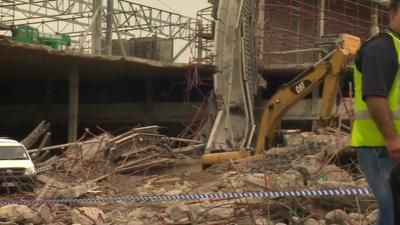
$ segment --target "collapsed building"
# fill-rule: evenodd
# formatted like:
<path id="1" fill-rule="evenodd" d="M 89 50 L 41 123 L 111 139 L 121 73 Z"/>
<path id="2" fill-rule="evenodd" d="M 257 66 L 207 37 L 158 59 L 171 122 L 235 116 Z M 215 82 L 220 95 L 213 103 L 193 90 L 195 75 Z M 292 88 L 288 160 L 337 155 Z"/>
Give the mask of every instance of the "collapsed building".
<path id="1" fill-rule="evenodd" d="M 281 147 L 271 149 L 263 155 L 214 165 L 204 170 L 200 156 L 205 153 L 239 150 L 253 151 L 262 112 L 267 102 L 280 87 L 317 62 L 338 45 L 338 34 L 347 33 L 357 36 L 364 40 L 386 27 L 388 14 L 383 1 L 315 0 L 259 1 L 253 0 L 233 1 L 229 0 L 209 1 L 213 6 L 199 11 L 195 19 L 125 0 L 114 2 L 90 1 L 62 1 L 54 6 L 41 1 L 29 2 L 10 2 L 0 6 L 1 28 L 7 30 L 11 24 L 28 23 L 41 29 L 51 26 L 62 34 L 60 27 L 79 25 L 86 28 L 63 28 L 74 40 L 70 51 L 58 51 L 42 45 L 17 43 L 5 34 L 0 40 L 1 92 L 0 115 L 7 120 L 1 121 L 0 134 L 21 140 L 43 119 L 51 123 L 50 127 L 30 134 L 36 139 L 28 147 L 39 173 L 39 189 L 32 194 L 9 193 L 4 199 L 56 199 L 99 198 L 111 196 L 167 196 L 183 194 L 234 193 L 261 191 L 283 191 L 355 188 L 368 188 L 365 180 L 357 167 L 355 154 L 347 147 L 351 124 L 352 86 L 352 64 L 343 69 L 344 77 L 333 112 L 340 122 L 326 134 L 320 135 L 300 131 L 312 130 L 319 118 L 322 90 L 316 90 L 293 107 L 283 118 Z M 11 223 L 58 224 L 277 224 L 372 224 L 378 214 L 372 196 L 339 196 L 328 198 L 329 202 L 314 198 L 235 199 L 218 203 L 218 201 L 161 203 L 139 202 L 105 204 L 64 204 L 32 206 L 8 205 L 0 208 L 0 219 Z M 189 63 L 177 63 L 176 60 L 189 48 L 194 48 Z M 184 46 L 176 51 L 176 39 L 185 41 Z M 29 19 L 18 13 L 28 11 L 33 15 Z M 135 31 L 140 31 L 151 37 L 137 37 Z M 39 14 L 41 9 L 48 9 L 48 15 Z"/>
<path id="2" fill-rule="evenodd" d="M 84 128 L 100 125 L 116 130 L 124 123 L 166 124 L 176 134 L 189 123 L 209 94 L 213 86 L 212 77 L 216 69 L 209 65 L 216 59 L 223 64 L 221 49 L 214 52 L 213 48 L 222 37 L 218 24 L 212 16 L 217 16 L 219 7 L 226 4 L 220 1 L 213 1 L 213 8 L 200 11 L 196 19 L 201 22 L 194 22 L 188 18 L 179 15 L 175 21 L 184 21 L 185 26 L 181 27 L 166 18 L 161 21 L 165 27 L 171 28 L 172 32 L 158 31 L 158 36 L 168 38 L 164 40 L 156 37 L 139 39 L 133 36 L 131 44 L 124 43 L 123 36 L 132 37 L 127 33 L 113 34 L 112 39 L 97 40 L 95 36 L 75 44 L 75 49 L 93 50 L 86 46 L 90 41 L 104 47 L 99 53 L 113 52 L 114 55 L 135 56 L 170 62 L 182 52 L 173 52 L 175 39 L 195 39 L 192 43 L 197 50 L 192 58 L 192 65 L 160 64 L 160 68 L 166 66 L 167 70 L 153 71 L 149 65 L 148 70 L 130 67 L 113 68 L 119 65 L 115 58 L 109 60 L 105 57 L 105 69 L 93 68 L 89 66 L 100 63 L 94 58 L 86 57 L 94 63 L 83 66 L 86 62 L 80 60 L 81 56 L 48 52 L 34 47 L 24 49 L 23 46 L 15 46 L 2 42 L 2 64 L 4 81 L 1 90 L 4 97 L 1 112 L 14 115 L 4 122 L 2 135 L 21 138 L 42 119 L 47 119 L 58 129 L 54 134 L 58 142 L 67 140 L 68 115 L 69 75 L 75 72 L 82 73 L 79 91 L 79 100 L 78 129 L 81 134 Z M 252 25 L 257 32 L 257 43 L 253 47 L 259 56 L 260 61 L 253 65 L 263 69 L 257 70 L 267 82 L 266 89 L 260 89 L 254 86 L 252 92 L 259 90 L 252 108 L 257 112 L 261 112 L 265 101 L 275 93 L 277 88 L 318 60 L 321 52 L 326 51 L 320 40 L 323 35 L 347 33 L 359 36 L 364 40 L 379 28 L 384 29 L 387 22 L 387 13 L 381 1 L 364 1 L 360 2 L 344 1 L 261 1 L 253 11 L 260 19 Z M 41 30 L 45 30 L 44 21 L 48 26 L 59 27 L 81 23 L 78 19 L 70 24 L 59 24 L 73 14 L 64 13 L 58 20 L 50 19 L 38 14 L 28 19 L 14 12 L 25 12 L 30 9 L 40 9 L 40 3 L 29 3 L 23 4 L 9 3 L 2 6 L 2 24 L 23 24 L 28 21 L 33 26 L 38 26 Z M 302 101 L 287 114 L 283 124 L 292 127 L 300 125 L 304 128 L 311 129 L 310 125 L 304 125 L 304 120 L 311 121 L 317 119 L 319 106 L 318 94 L 314 92 L 314 98 Z M 122 8 L 133 10 L 136 8 L 150 10 L 141 5 L 122 1 L 115 5 L 115 14 Z M 47 6 L 52 17 L 68 7 L 68 2 L 62 2 L 58 8 Z M 96 9 L 85 8 L 89 3 L 83 2 L 81 8 L 71 4 L 72 9 L 80 13 L 86 13 Z M 173 115 L 157 115 L 167 103 L 177 106 L 171 108 Z M 352 80 L 350 66 L 343 89 L 343 95 L 347 96 L 349 92 L 348 82 Z M 135 18 L 118 21 L 120 30 L 126 29 Z M 73 38 L 86 33 L 76 28 L 69 30 L 65 29 Z M 133 30 L 137 29 L 150 14 L 142 14 Z M 151 28 L 160 25 L 155 22 L 146 27 L 142 25 L 142 32 L 150 33 Z M 100 27 L 100 33 L 107 35 L 107 27 Z M 125 114 L 109 118 L 110 112 Z M 89 114 L 94 107 L 98 116 Z M 24 82 L 37 84 L 28 88 Z M 100 18 L 107 19 L 107 13 L 103 12 Z M 14 92 L 27 97 L 11 96 Z M 29 118 L 19 112 L 28 111 Z M 126 110 L 111 110 L 122 106 Z M 153 16 L 161 12 L 154 9 Z M 254 116 L 256 124 L 259 113 Z M 169 68 L 178 68 L 169 72 Z M 191 105 L 185 103 L 190 99 Z M 16 126 L 21 129 L 10 129 Z M 198 63 L 204 65 L 197 68 Z M 117 40 L 117 34 L 122 38 Z M 6 54 L 11 51 L 16 53 Z"/>

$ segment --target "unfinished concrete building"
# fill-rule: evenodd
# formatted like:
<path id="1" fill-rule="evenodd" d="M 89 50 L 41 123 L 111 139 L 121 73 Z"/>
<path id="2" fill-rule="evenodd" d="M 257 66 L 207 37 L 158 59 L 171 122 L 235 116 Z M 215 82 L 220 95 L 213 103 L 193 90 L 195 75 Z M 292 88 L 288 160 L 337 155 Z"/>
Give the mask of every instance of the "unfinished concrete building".
<path id="1" fill-rule="evenodd" d="M 386 25 L 388 15 L 383 1 L 311 0 L 210 1 L 214 6 L 200 11 L 197 18 L 190 18 L 171 12 L 146 6 L 126 0 L 111 1 L 99 0 L 70 1 L 62 0 L 57 4 L 45 0 L 33 2 L 14 1 L 1 4 L 0 11 L 2 28 L 7 29 L 7 25 L 28 23 L 43 32 L 62 33 L 70 35 L 75 53 L 50 51 L 41 47 L 10 44 L 9 40 L 4 40 L 1 45 L 2 87 L 0 91 L 3 96 L 0 111 L 9 117 L 0 127 L 0 134 L 22 137 L 40 120 L 47 119 L 52 123 L 58 139 L 76 139 L 85 127 L 103 126 L 111 130 L 133 124 L 166 124 L 175 135 L 185 128 L 183 133 L 200 138 L 204 133 L 195 132 L 201 127 L 207 126 L 206 137 L 213 130 L 220 133 L 224 144 L 228 135 L 239 142 L 240 147 L 250 146 L 258 123 L 259 113 L 278 87 L 289 80 L 315 62 L 328 50 L 323 45 L 321 37 L 332 34 L 349 33 L 365 39 Z M 319 106 L 319 93 L 315 92 L 312 96 L 302 101 L 286 115 L 285 120 L 289 127 L 310 128 L 310 121 L 317 119 Z M 193 49 L 190 64 L 172 63 L 189 49 Z M 231 122 L 239 127 L 246 127 L 245 132 L 226 134 L 225 130 Z M 349 83 L 352 79 L 350 66 L 342 92 L 344 97 L 349 97 Z M 174 48 L 176 39 L 184 41 L 184 46 L 180 49 Z M 209 148 L 215 148 L 219 140 L 211 140 L 208 144 Z M 163 63 L 129 57 L 134 56 L 163 61 Z M 237 66 L 240 60 L 248 67 L 234 68 L 229 66 Z M 266 85 L 260 75 L 268 82 L 265 89 L 259 88 Z M 230 27 L 223 26 L 221 21 L 228 22 Z M 208 97 L 213 88 L 215 96 Z M 215 122 L 218 117 L 225 123 Z M 81 54 L 91 52 L 94 56 Z M 228 31 L 237 32 L 229 36 Z M 237 106 L 241 109 L 237 117 Z M 234 36 L 237 41 L 229 42 Z M 234 87 L 227 84 L 237 83 Z M 240 86 L 244 80 L 246 85 Z M 207 106 L 211 102 L 214 107 Z"/>
<path id="2" fill-rule="evenodd" d="M 213 67 L 208 65 L 198 65 L 175 62 L 183 53 L 187 54 L 194 45 L 203 47 L 196 49 L 204 49 L 190 59 L 202 63 L 196 58 L 201 58 L 210 52 L 208 42 L 196 42 L 196 31 L 199 27 L 198 19 L 186 17 L 175 13 L 125 0 L 111 1 L 97 0 L 71 1 L 67 0 L 55 1 L 44 0 L 40 1 L 2 1 L 0 7 L 1 37 L 0 41 L 1 93 L 2 97 L 0 105 L 2 117 L 9 119 L 0 121 L 0 136 L 9 136 L 19 140 L 40 121 L 44 119 L 52 123 L 54 141 L 76 140 L 86 128 L 104 127 L 111 130 L 134 126 L 138 124 L 159 124 L 169 128 L 168 133 L 177 134 L 190 125 L 194 116 L 202 105 L 205 96 L 212 88 L 211 78 Z M 73 41 L 69 51 L 57 51 L 44 46 L 14 42 L 11 37 L 10 25 L 28 24 L 41 32 L 52 34 L 56 33 L 69 35 Z M 175 47 L 175 41 L 180 41 L 181 47 Z M 205 21 L 202 27 L 207 25 Z"/>

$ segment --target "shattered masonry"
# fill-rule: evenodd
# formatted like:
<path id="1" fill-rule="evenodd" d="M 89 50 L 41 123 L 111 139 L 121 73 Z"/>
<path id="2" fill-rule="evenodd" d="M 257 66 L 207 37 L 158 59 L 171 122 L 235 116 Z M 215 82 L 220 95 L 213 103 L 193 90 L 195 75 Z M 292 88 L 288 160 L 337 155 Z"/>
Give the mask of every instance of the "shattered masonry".
<path id="1" fill-rule="evenodd" d="M 114 136 L 109 133 L 94 135 L 88 129 L 79 142 L 30 150 L 35 156 L 34 160 L 39 172 L 39 187 L 35 193 L 25 194 L 14 192 L 1 198 L 57 199 L 64 198 L 127 196 L 132 195 L 169 195 L 199 193 L 218 193 L 264 191 L 315 190 L 367 187 L 367 183 L 356 166 L 354 152 L 348 148 L 348 135 L 333 133 L 326 135 L 318 135 L 311 133 L 293 133 L 284 136 L 286 147 L 274 148 L 267 152 L 265 159 L 258 156 L 244 160 L 215 165 L 203 170 L 199 157 L 206 146 L 191 140 L 173 138 L 160 134 L 158 126 L 137 128 Z M 372 197 L 347 197 L 339 196 L 322 199 L 316 198 L 287 198 L 214 201 L 159 203 L 116 203 L 89 205 L 82 204 L 62 205 L 35 205 L 30 207 L 21 205 L 7 205 L 0 207 L 0 219 L 8 224 L 141 224 L 296 224 L 372 224 L 377 215 L 376 206 Z M 62 151 L 59 156 L 48 156 L 50 151 Z M 46 128 L 40 132 L 45 133 Z"/>

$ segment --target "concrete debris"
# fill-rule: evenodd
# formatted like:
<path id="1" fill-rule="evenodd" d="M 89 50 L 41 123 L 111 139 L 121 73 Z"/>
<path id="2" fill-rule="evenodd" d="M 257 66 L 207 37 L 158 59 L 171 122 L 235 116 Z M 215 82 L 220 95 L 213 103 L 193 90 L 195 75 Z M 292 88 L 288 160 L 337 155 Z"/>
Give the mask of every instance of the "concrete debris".
<path id="1" fill-rule="evenodd" d="M 379 211 L 380 210 L 376 209 L 370 213 L 366 216 L 366 224 L 370 225 L 375 224 L 375 222 L 377 219 L 379 215 Z"/>
<path id="2" fill-rule="evenodd" d="M 231 207 L 217 207 L 212 209 L 208 211 L 207 219 L 210 221 L 214 221 L 223 220 L 229 218 L 233 216 L 233 208 Z"/>
<path id="3" fill-rule="evenodd" d="M 59 198 L 76 198 L 80 197 L 85 194 L 92 189 L 94 189 L 97 185 L 94 183 L 86 183 L 73 187 L 64 189 L 59 191 L 56 196 Z"/>
<path id="4" fill-rule="evenodd" d="M 306 179 L 301 172 L 294 170 L 289 170 L 279 175 L 275 174 L 273 175 L 274 185 L 275 190 L 289 190 L 291 189 L 296 190 L 303 189 L 305 186 L 305 179 Z"/>
<path id="5" fill-rule="evenodd" d="M 138 128 L 115 136 L 103 132 L 97 136 L 87 132 L 80 142 L 54 146 L 43 147 L 41 151 L 36 150 L 31 152 L 38 155 L 37 167 L 47 167 L 38 174 L 39 186 L 34 194 L 28 194 L 16 192 L 1 197 L 14 199 L 27 198 L 34 199 L 87 198 L 139 195 L 166 195 L 268 191 L 312 190 L 325 189 L 367 187 L 367 182 L 358 169 L 355 158 L 344 158 L 340 154 L 346 147 L 349 139 L 345 136 L 336 134 L 318 135 L 310 133 L 295 133 L 285 135 L 286 147 L 272 148 L 263 157 L 257 156 L 248 159 L 214 165 L 202 171 L 199 156 L 191 151 L 177 151 L 173 149 L 198 149 L 201 144 L 189 140 L 169 138 L 158 133 L 158 126 Z M 296 224 L 313 225 L 336 224 L 373 224 L 378 214 L 373 197 L 367 196 L 358 197 L 338 196 L 323 199 L 317 198 L 297 198 L 247 199 L 212 201 L 155 202 L 129 203 L 102 203 L 87 205 L 36 205 L 30 206 L 8 205 L 0 208 L 0 222 L 11 224 L 70 224 L 91 225 L 97 224 L 134 225 L 157 224 L 264 224 L 271 225 Z M 52 154 L 52 150 L 57 150 L 58 154 Z M 43 157 L 44 151 L 48 154 Z"/>
<path id="6" fill-rule="evenodd" d="M 40 137 L 41 135 L 47 131 L 50 125 L 50 124 L 45 121 L 41 121 L 35 129 L 25 138 L 20 142 L 27 148 L 31 148 L 36 142 Z"/>
<path id="7" fill-rule="evenodd" d="M 43 224 L 43 220 L 28 207 L 24 205 L 18 205 L 10 204 L 12 205 L 7 205 L 0 208 L 0 219 L 17 223 L 22 223 Z"/>
<path id="8" fill-rule="evenodd" d="M 320 225 L 320 224 L 317 220 L 310 218 L 312 219 L 307 219 L 304 223 L 304 225 Z"/>
<path id="9" fill-rule="evenodd" d="M 139 208 L 137 209 L 136 209 L 130 213 L 128 215 L 129 218 L 134 220 L 137 219 L 146 219 L 153 218 L 155 216 L 156 212 L 151 209 L 147 208 Z"/>
<path id="10" fill-rule="evenodd" d="M 368 188 L 369 186 L 367 181 L 366 178 L 362 178 L 355 180 L 355 185 L 356 183 L 357 187 L 364 188 Z"/>
<path id="11" fill-rule="evenodd" d="M 353 182 L 347 182 L 329 181 L 322 181 L 317 183 L 317 187 L 320 189 L 328 190 L 335 189 L 353 189 L 358 188 L 356 184 Z"/>
<path id="12" fill-rule="evenodd" d="M 350 213 L 349 215 L 348 213 L 348 218 L 349 222 L 351 222 L 353 224 L 362 224 L 364 220 L 364 216 L 360 214 L 356 213 Z"/>
<path id="13" fill-rule="evenodd" d="M 251 174 L 246 174 L 244 178 L 247 184 L 253 185 L 258 187 L 261 188 L 265 187 L 265 174 L 259 173 L 255 173 Z M 225 184 L 220 184 L 220 187 L 223 187 L 224 185 Z"/>
<path id="14" fill-rule="evenodd" d="M 69 186 L 61 182 L 56 181 L 54 178 L 51 178 L 45 175 L 41 174 L 37 176 L 38 181 L 43 183 L 46 184 L 50 182 L 51 182 L 51 186 L 56 188 L 63 189 L 68 187 Z"/>
<path id="15" fill-rule="evenodd" d="M 52 213 L 50 209 L 47 205 L 40 205 L 38 209 L 37 208 L 37 213 L 40 218 L 45 222 L 47 223 L 51 223 L 52 219 Z"/>
<path id="16" fill-rule="evenodd" d="M 337 209 L 327 213 L 325 217 L 325 219 L 328 223 L 329 224 L 346 224 L 348 219 L 348 215 L 343 210 Z"/>
<path id="17" fill-rule="evenodd" d="M 73 224 L 74 223 L 78 223 L 82 225 L 95 225 L 93 224 L 99 225 L 104 224 L 104 219 L 105 215 L 104 215 L 103 211 L 97 208 L 89 207 L 81 207 L 75 209 L 71 211 L 71 216 Z"/>
<path id="18" fill-rule="evenodd" d="M 139 221 L 131 221 L 126 224 L 128 225 L 144 225 L 144 223 Z"/>
<path id="19" fill-rule="evenodd" d="M 180 202 L 180 203 L 173 204 L 173 205 L 169 207 L 165 210 L 166 218 L 170 219 L 172 222 L 177 223 L 182 223 L 188 220 L 187 213 L 189 212 L 189 208 L 184 203 Z"/>

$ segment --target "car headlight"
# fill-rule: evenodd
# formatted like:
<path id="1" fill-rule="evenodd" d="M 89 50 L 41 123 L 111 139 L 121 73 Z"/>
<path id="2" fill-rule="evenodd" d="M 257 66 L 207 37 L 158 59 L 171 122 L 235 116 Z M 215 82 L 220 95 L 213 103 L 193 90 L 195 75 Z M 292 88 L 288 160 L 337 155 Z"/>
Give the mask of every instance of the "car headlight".
<path id="1" fill-rule="evenodd" d="M 35 168 L 27 168 L 25 171 L 24 175 L 32 175 L 36 174 L 36 172 Z"/>

